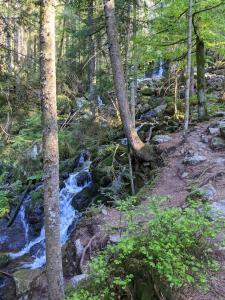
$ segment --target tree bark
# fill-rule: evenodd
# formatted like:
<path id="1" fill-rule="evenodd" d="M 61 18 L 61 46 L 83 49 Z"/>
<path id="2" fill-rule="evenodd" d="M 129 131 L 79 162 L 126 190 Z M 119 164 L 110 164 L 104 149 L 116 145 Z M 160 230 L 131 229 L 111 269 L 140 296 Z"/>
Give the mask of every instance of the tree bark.
<path id="1" fill-rule="evenodd" d="M 12 22 L 9 11 L 9 3 L 8 6 L 8 15 L 6 23 L 6 45 L 7 53 L 6 60 L 8 69 L 8 73 L 11 74 L 13 70 L 13 59 L 12 42 Z"/>
<path id="2" fill-rule="evenodd" d="M 118 37 L 116 25 L 115 12 L 115 5 L 114 0 L 103 0 L 106 20 L 107 32 L 111 64 L 116 93 L 117 98 L 119 107 L 120 115 L 122 122 L 125 134 L 136 156 L 143 160 L 148 161 L 152 161 L 152 148 L 148 145 L 143 143 L 139 137 L 134 127 L 130 112 L 127 92 L 121 58 L 117 37 Z"/>
<path id="3" fill-rule="evenodd" d="M 189 125 L 190 103 L 189 105 L 190 99 L 190 93 L 191 73 L 191 60 L 192 40 L 192 17 L 193 19 L 192 12 L 192 0 L 189 0 L 189 4 L 188 21 L 188 40 L 187 47 L 188 51 L 187 56 L 186 77 L 186 82 L 185 101 L 185 109 L 184 128 L 184 132 L 185 136 L 186 136 Z"/>
<path id="4" fill-rule="evenodd" d="M 44 203 L 45 225 L 46 247 L 46 262 L 49 300 L 60 300 L 64 298 L 64 290 L 62 264 L 62 258 L 60 240 L 60 221 L 59 198 L 59 165 L 58 142 L 57 110 L 56 103 L 56 80 L 55 57 L 55 0 L 41 0 L 41 19 L 40 42 L 41 56 L 40 54 L 41 80 L 42 119 L 43 127 L 43 149 L 44 171 Z"/>
<path id="5" fill-rule="evenodd" d="M 194 96 L 195 94 L 195 83 L 194 72 L 194 68 L 192 64 L 191 68 L 191 72 L 190 85 L 190 97 Z"/>
<path id="6" fill-rule="evenodd" d="M 203 39 L 202 41 L 198 35 L 196 37 L 196 52 L 197 72 L 197 87 L 198 107 L 198 117 L 199 121 L 203 121 L 203 120 L 207 119 L 207 107 L 206 103 L 205 86 L 205 49 Z"/>
<path id="7" fill-rule="evenodd" d="M 95 38 L 92 34 L 94 21 L 94 0 L 88 0 L 88 16 L 89 36 L 89 54 L 90 58 L 89 67 L 89 100 L 92 104 L 92 114 L 93 118 L 95 118 L 96 104 L 96 85 L 97 81 L 96 74 L 97 70 L 96 51 L 96 43 Z"/>
<path id="8" fill-rule="evenodd" d="M 177 105 L 178 97 L 179 81 L 179 74 L 177 70 L 175 73 L 175 79 L 174 94 L 174 115 L 175 119 L 178 119 L 178 112 Z"/>
<path id="9" fill-rule="evenodd" d="M 64 44 L 65 37 L 66 23 L 66 17 L 64 14 L 63 18 L 62 27 L 62 32 L 59 46 L 58 55 L 57 61 L 60 62 L 61 57 L 62 59 Z"/>
<path id="10" fill-rule="evenodd" d="M 137 64 L 138 56 L 137 58 L 138 53 L 135 39 L 137 34 L 137 5 L 136 0 L 133 0 L 133 24 L 132 22 L 133 28 L 132 27 L 133 33 L 133 40 L 134 38 L 133 47 L 133 62 L 132 73 L 131 92 L 131 116 L 133 120 L 133 125 L 135 126 L 136 123 L 135 120 L 136 113 L 135 110 L 137 99 Z"/>

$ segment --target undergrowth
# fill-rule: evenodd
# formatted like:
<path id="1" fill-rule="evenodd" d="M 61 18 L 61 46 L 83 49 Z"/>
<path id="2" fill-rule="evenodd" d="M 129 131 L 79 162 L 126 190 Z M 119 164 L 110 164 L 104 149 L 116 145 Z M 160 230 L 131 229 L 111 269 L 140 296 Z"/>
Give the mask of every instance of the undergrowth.
<path id="1" fill-rule="evenodd" d="M 72 300 L 98 300 L 102 299 L 106 300 L 121 299 L 134 299 L 136 282 L 140 276 L 144 277 L 150 285 L 152 281 L 159 291 L 164 285 L 172 291 L 187 284 L 194 284 L 200 287 L 206 287 L 208 275 L 212 271 L 216 271 L 219 267 L 218 262 L 212 258 L 213 246 L 212 240 L 224 226 L 224 222 L 220 219 L 214 220 L 210 217 L 210 207 L 206 205 L 199 206 L 193 203 L 190 207 L 184 209 L 178 208 L 160 208 L 158 203 L 160 199 L 156 198 L 150 199 L 148 208 L 138 211 L 133 204 L 135 200 L 132 198 L 119 206 L 127 223 L 127 228 L 122 234 L 123 237 L 118 244 L 109 244 L 105 250 L 101 252 L 90 262 L 89 269 L 88 280 L 80 285 L 74 294 L 67 299 Z"/>

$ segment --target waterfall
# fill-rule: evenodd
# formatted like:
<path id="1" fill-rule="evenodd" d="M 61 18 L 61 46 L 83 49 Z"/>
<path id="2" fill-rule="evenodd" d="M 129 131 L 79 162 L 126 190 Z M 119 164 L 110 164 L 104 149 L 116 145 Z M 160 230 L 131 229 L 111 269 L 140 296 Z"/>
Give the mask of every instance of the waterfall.
<path id="1" fill-rule="evenodd" d="M 162 79 L 164 71 L 163 65 L 163 61 L 161 59 L 159 64 L 160 65 L 156 68 L 153 74 L 152 78 L 155 79 Z"/>
<path id="2" fill-rule="evenodd" d="M 100 108 L 104 105 L 103 100 L 98 94 L 97 98 L 97 102 L 98 108 Z"/>
<path id="3" fill-rule="evenodd" d="M 64 187 L 60 191 L 59 195 L 60 203 L 60 231 L 61 245 L 63 246 L 69 238 L 71 225 L 73 227 L 78 221 L 80 217 L 80 213 L 74 209 L 71 203 L 73 197 L 84 189 L 92 184 L 91 174 L 90 174 L 89 170 L 91 162 L 85 159 L 84 154 L 81 154 L 79 160 L 78 166 L 80 170 L 69 175 L 69 176 L 64 182 Z M 40 235 L 36 238 L 30 241 L 28 236 L 29 230 L 29 225 L 26 220 L 25 213 L 25 207 L 26 203 L 30 200 L 31 196 L 28 196 L 25 200 L 20 212 L 20 217 L 24 227 L 24 233 L 26 240 L 26 245 L 18 252 L 9 254 L 12 259 L 14 259 L 30 253 L 33 259 L 32 263 L 27 263 L 23 265 L 23 268 L 27 268 L 34 269 L 42 267 L 46 263 L 45 248 L 45 233 L 44 226 L 41 230 Z M 81 172 L 87 174 L 86 181 L 81 185 L 77 183 L 77 178 Z"/>
<path id="4" fill-rule="evenodd" d="M 164 72 L 164 63 L 162 59 L 161 58 L 159 62 L 155 62 L 153 69 L 149 72 L 144 75 L 146 76 L 137 79 L 137 82 L 140 86 L 140 84 L 144 83 L 144 84 L 152 81 L 153 80 L 161 80 L 163 78 Z"/>

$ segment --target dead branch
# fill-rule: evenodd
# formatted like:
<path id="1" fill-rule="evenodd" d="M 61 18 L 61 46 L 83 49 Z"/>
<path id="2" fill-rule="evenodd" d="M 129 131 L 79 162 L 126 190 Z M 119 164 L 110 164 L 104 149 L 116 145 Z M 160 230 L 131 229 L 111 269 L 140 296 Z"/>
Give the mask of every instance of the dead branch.
<path id="1" fill-rule="evenodd" d="M 82 270 L 85 256 L 88 249 L 90 248 L 93 241 L 96 237 L 96 235 L 94 235 L 89 241 L 87 245 L 85 247 L 82 254 L 80 262 L 80 270 Z"/>

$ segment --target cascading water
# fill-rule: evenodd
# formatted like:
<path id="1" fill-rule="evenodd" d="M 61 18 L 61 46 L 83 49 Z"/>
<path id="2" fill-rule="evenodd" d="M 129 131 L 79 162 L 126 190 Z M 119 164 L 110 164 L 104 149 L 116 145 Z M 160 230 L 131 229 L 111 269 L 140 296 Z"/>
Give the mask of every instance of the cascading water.
<path id="1" fill-rule="evenodd" d="M 84 154 L 81 154 L 79 160 L 78 166 L 80 170 L 74 173 L 70 174 L 68 178 L 64 182 L 65 186 L 61 189 L 59 197 L 60 197 L 60 222 L 61 245 L 64 245 L 68 239 L 71 232 L 70 228 L 74 228 L 74 227 L 80 217 L 80 213 L 74 209 L 71 203 L 73 197 L 84 189 L 92 184 L 91 174 L 90 174 L 89 170 L 91 162 L 85 159 Z M 32 263 L 27 263 L 23 265 L 23 268 L 29 268 L 34 269 L 42 267 L 46 263 L 45 250 L 45 232 L 44 227 L 42 228 L 39 236 L 33 240 L 29 241 L 29 225 L 26 220 L 25 213 L 25 206 L 31 197 L 32 196 L 28 196 L 25 200 L 23 205 L 20 211 L 20 217 L 23 224 L 26 244 L 19 252 L 15 253 L 10 253 L 11 258 L 15 259 L 22 256 L 26 254 L 31 254 L 33 259 Z M 86 179 L 82 184 L 78 184 L 77 180 L 81 172 L 86 174 Z"/>
<path id="2" fill-rule="evenodd" d="M 142 78 L 138 78 L 137 81 L 138 85 L 145 83 L 148 83 L 150 81 L 156 80 L 161 80 L 163 78 L 164 72 L 164 63 L 162 59 L 160 59 L 160 61 L 156 63 L 155 64 L 153 71 L 151 71 L 148 75 L 148 73 L 143 77 Z"/>
<path id="3" fill-rule="evenodd" d="M 159 67 L 154 70 L 152 77 L 154 79 L 162 79 L 164 71 L 163 65 L 163 61 L 161 59 L 160 62 Z"/>

